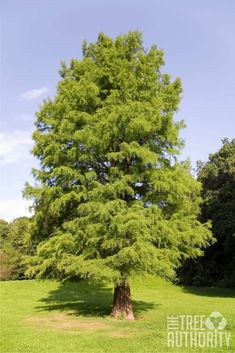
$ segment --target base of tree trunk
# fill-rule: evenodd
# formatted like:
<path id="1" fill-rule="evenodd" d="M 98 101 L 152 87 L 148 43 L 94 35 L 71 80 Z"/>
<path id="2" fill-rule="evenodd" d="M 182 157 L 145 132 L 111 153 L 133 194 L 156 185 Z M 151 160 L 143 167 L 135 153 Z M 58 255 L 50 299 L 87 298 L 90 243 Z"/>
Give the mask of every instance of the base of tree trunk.
<path id="1" fill-rule="evenodd" d="M 132 302 L 131 304 L 130 286 L 125 282 L 120 283 L 122 284 L 115 285 L 114 292 L 113 306 L 112 310 L 111 317 L 116 318 L 122 318 L 128 320 L 134 320 L 135 318 L 133 313 Z"/>

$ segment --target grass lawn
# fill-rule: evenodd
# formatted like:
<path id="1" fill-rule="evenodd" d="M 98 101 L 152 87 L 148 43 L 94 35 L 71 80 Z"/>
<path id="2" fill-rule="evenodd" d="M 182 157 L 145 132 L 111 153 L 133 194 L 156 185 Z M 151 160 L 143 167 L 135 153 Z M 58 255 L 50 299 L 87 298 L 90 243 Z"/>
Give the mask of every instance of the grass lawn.
<path id="1" fill-rule="evenodd" d="M 172 285 L 160 279 L 149 277 L 143 279 L 138 278 L 132 281 L 132 294 L 135 313 L 138 319 L 133 322 L 129 322 L 122 320 L 114 320 L 109 317 L 112 301 L 112 288 L 89 284 L 85 281 L 60 283 L 51 281 L 10 281 L 1 283 L 1 352 L 60 353 L 74 352 L 81 353 L 138 353 L 142 352 L 151 353 L 170 352 L 174 353 L 205 352 L 235 352 L 235 291 L 226 289 L 182 287 Z M 227 327 L 222 331 L 231 332 L 230 347 L 204 348 L 189 348 L 185 347 L 177 348 L 167 348 L 167 315 L 207 315 L 217 310 L 227 319 Z"/>

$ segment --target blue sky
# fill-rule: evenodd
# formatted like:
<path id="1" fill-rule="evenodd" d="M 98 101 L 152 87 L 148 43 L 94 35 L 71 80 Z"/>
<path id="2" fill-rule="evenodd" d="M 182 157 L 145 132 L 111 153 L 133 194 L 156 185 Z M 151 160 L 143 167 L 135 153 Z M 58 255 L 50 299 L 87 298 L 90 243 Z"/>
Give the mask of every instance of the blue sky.
<path id="1" fill-rule="evenodd" d="M 43 99 L 54 94 L 58 76 L 60 60 L 68 61 L 72 58 L 81 58 L 81 40 L 95 41 L 100 30 L 112 37 L 130 30 L 138 29 L 142 31 L 146 48 L 155 43 L 164 50 L 166 65 L 164 69 L 174 77 L 181 77 L 184 90 L 181 106 L 176 118 L 186 120 L 187 127 L 181 134 L 186 144 L 182 158 L 189 157 L 194 165 L 196 160 L 207 160 L 208 154 L 217 150 L 221 145 L 221 138 L 226 137 L 233 138 L 235 130 L 234 102 L 235 98 L 235 43 L 235 0 L 199 0 L 195 1 L 181 0 L 144 0 L 121 0 L 117 1 L 105 0 L 34 0 L 1 0 L 1 98 L 0 155 L 1 180 L 0 185 L 0 217 L 9 220 L 19 216 L 28 214 L 27 207 L 28 203 L 22 199 L 22 190 L 26 180 L 31 181 L 30 170 L 38 164 L 29 153 L 32 146 L 31 135 L 33 130 L 34 114 L 38 109 Z"/>

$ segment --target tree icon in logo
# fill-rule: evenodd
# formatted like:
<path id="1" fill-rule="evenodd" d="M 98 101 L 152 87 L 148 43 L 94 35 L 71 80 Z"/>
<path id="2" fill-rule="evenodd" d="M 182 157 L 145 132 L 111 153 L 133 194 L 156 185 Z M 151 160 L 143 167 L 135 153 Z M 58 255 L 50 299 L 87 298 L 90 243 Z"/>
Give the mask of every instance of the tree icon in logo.
<path id="1" fill-rule="evenodd" d="M 207 328 L 213 330 L 211 329 L 218 330 L 222 330 L 226 327 L 227 323 L 226 319 L 224 318 L 220 312 L 212 312 L 208 317 L 205 322 Z"/>

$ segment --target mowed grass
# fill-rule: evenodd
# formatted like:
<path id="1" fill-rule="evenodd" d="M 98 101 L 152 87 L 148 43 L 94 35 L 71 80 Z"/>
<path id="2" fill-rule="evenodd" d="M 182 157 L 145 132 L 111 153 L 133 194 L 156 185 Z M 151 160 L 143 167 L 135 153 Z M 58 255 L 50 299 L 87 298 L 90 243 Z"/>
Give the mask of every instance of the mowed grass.
<path id="1" fill-rule="evenodd" d="M 134 279 L 131 284 L 134 308 L 137 319 L 133 322 L 111 319 L 109 315 L 112 304 L 112 287 L 89 284 L 85 281 L 60 283 L 52 281 L 10 281 L 1 283 L 1 352 L 60 353 L 76 352 L 81 353 L 138 353 L 142 352 L 151 353 L 170 352 L 174 353 L 235 352 L 235 291 L 227 289 L 182 287 L 173 285 L 158 278 L 147 277 Z M 207 315 L 218 310 L 226 319 L 228 323 L 226 330 L 231 332 L 230 347 L 204 348 L 167 348 L 167 315 Z"/>

